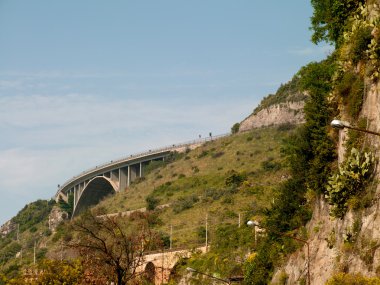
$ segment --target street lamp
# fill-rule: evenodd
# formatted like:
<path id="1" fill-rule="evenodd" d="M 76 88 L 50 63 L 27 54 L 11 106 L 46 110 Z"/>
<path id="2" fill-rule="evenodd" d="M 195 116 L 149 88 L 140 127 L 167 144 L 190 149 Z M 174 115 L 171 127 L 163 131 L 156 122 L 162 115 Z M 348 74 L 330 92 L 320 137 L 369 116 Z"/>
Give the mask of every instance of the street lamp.
<path id="1" fill-rule="evenodd" d="M 213 276 L 209 274 L 204 273 L 190 267 L 187 267 L 186 270 L 190 272 L 200 274 L 216 280 L 229 284 L 231 284 L 231 282 L 235 281 L 239 282 L 243 280 L 243 277 L 238 276 L 236 277 L 231 277 L 227 279 L 224 279 Z"/>
<path id="2" fill-rule="evenodd" d="M 348 122 L 343 121 L 335 119 L 331 121 L 331 126 L 334 128 L 338 129 L 342 129 L 346 128 L 351 129 L 358 131 L 367 133 L 375 135 L 380 136 L 380 133 L 359 128 L 351 126 Z"/>
<path id="3" fill-rule="evenodd" d="M 307 273 L 308 285 L 312 284 L 311 283 L 310 272 L 310 252 L 309 243 L 305 240 L 291 236 L 290 235 L 279 232 L 270 228 L 264 227 L 253 221 L 249 220 L 247 223 L 248 226 L 253 226 L 254 228 L 257 227 L 274 233 L 278 235 L 293 239 L 304 244 L 306 244 L 307 248 Z"/>

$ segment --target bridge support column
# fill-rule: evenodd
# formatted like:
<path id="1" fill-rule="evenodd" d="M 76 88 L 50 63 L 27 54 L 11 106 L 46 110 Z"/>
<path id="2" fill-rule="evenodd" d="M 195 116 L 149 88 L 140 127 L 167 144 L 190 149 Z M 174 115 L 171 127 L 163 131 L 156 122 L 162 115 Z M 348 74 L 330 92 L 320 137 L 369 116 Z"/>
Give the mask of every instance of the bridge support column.
<path id="1" fill-rule="evenodd" d="M 126 168 L 120 168 L 119 171 L 119 191 L 123 191 L 125 190 L 128 185 L 129 187 L 129 181 L 128 176 L 129 178 L 128 171 L 128 167 Z"/>
<path id="2" fill-rule="evenodd" d="M 140 171 L 140 163 L 132 165 L 129 165 L 129 186 L 130 184 L 130 183 L 134 181 L 138 176 Z"/>
<path id="3" fill-rule="evenodd" d="M 127 187 L 130 187 L 131 179 L 131 168 L 129 164 L 127 171 Z"/>
<path id="4" fill-rule="evenodd" d="M 117 184 L 118 188 L 118 192 L 119 191 L 121 190 L 119 180 L 120 182 L 119 177 L 120 172 L 119 169 L 117 169 L 110 172 L 110 178 L 113 182 Z"/>
<path id="5" fill-rule="evenodd" d="M 73 191 L 74 200 L 73 207 L 75 209 L 78 199 L 77 194 L 77 190 L 76 192 L 75 186 L 72 191 Z"/>
<path id="6" fill-rule="evenodd" d="M 79 187 L 79 185 L 75 185 L 74 188 L 75 193 L 76 191 L 77 198 L 77 202 L 80 198 L 81 194 Z"/>

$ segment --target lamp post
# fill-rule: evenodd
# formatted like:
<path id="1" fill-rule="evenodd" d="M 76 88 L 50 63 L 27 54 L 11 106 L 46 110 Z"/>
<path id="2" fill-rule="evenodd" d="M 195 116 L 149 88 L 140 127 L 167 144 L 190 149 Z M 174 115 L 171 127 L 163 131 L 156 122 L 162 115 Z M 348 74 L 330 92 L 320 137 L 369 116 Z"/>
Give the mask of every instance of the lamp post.
<path id="1" fill-rule="evenodd" d="M 347 122 L 335 119 L 331 121 L 331 126 L 334 128 L 338 129 L 342 129 L 346 128 L 354 130 L 371 134 L 375 135 L 380 136 L 380 133 L 368 130 L 355 127 L 352 126 Z"/>
<path id="2" fill-rule="evenodd" d="M 304 244 L 306 244 L 307 248 L 307 273 L 308 285 L 311 285 L 310 270 L 310 251 L 309 244 L 306 240 L 294 237 L 287 234 L 282 233 L 267 227 L 262 226 L 255 222 L 250 220 L 247 223 L 248 226 L 253 226 L 254 228 L 257 227 L 274 233 L 281 236 L 293 239 Z"/>

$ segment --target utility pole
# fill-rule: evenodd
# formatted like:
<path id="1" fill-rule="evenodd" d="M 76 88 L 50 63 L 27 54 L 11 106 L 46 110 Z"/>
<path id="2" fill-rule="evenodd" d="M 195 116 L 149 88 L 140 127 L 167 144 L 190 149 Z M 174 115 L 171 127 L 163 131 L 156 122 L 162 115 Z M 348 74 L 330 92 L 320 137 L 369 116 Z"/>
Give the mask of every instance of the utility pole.
<path id="1" fill-rule="evenodd" d="M 34 243 L 34 248 L 33 261 L 34 266 L 36 263 L 36 240 Z"/>
<path id="2" fill-rule="evenodd" d="M 19 241 L 19 222 L 17 225 L 17 236 L 16 234 L 17 238 L 17 241 Z"/>
<path id="3" fill-rule="evenodd" d="M 208 212 L 206 215 L 206 221 L 205 225 L 206 233 L 205 239 L 206 253 L 208 250 Z"/>
<path id="4" fill-rule="evenodd" d="M 62 263 L 63 259 L 63 244 L 61 240 L 60 254 L 60 260 Z"/>
<path id="5" fill-rule="evenodd" d="M 173 228 L 171 224 L 170 226 L 170 251 L 172 248 L 172 232 Z"/>
<path id="6" fill-rule="evenodd" d="M 161 285 L 163 284 L 164 272 L 164 258 L 165 250 L 163 247 L 162 256 L 162 262 L 161 277 Z"/>

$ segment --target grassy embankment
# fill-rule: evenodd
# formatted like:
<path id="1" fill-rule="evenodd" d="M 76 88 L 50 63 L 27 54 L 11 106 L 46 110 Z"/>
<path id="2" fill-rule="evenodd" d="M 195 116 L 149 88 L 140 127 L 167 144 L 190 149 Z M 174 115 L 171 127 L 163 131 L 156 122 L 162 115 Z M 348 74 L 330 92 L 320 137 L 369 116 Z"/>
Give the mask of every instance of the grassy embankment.
<path id="1" fill-rule="evenodd" d="M 243 134 L 238 134 L 211 142 L 185 154 L 180 155 L 175 161 L 150 170 L 142 180 L 132 185 L 127 191 L 118 193 L 100 203 L 97 207 L 108 213 L 113 213 L 142 208 L 147 206 L 147 197 L 157 205 L 170 203 L 170 207 L 155 211 L 158 221 L 155 227 L 168 235 L 172 225 L 173 247 L 189 246 L 200 242 L 204 231 L 206 214 L 211 235 L 210 240 L 212 242 L 213 227 L 222 224 L 238 224 L 240 212 L 242 224 L 245 217 L 252 216 L 258 213 L 263 209 L 270 206 L 273 196 L 273 190 L 287 175 L 286 167 L 284 166 L 280 151 L 282 139 L 288 135 L 288 127 L 271 127 L 254 130 Z"/>

